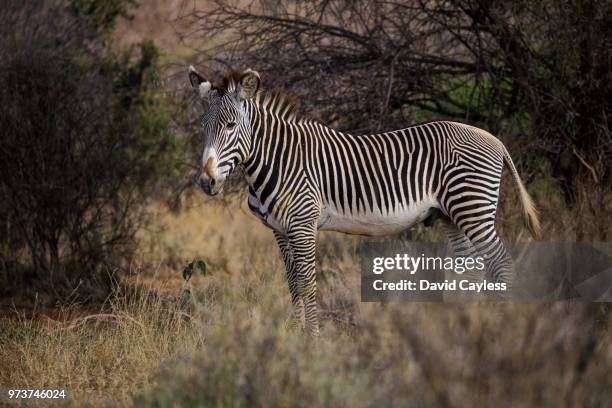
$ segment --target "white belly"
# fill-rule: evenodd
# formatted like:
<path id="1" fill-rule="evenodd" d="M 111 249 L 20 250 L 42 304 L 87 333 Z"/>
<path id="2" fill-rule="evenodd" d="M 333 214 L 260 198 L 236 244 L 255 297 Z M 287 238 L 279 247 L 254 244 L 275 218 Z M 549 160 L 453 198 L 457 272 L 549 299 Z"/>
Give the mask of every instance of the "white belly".
<path id="1" fill-rule="evenodd" d="M 382 214 L 378 212 L 356 215 L 344 214 L 332 208 L 326 208 L 322 211 L 319 223 L 319 229 L 324 230 L 329 230 L 353 234 L 373 236 L 377 236 L 397 234 L 426 219 L 434 208 L 440 208 L 436 199 L 428 198 L 407 208 L 399 209 L 393 213 L 387 214 Z"/>

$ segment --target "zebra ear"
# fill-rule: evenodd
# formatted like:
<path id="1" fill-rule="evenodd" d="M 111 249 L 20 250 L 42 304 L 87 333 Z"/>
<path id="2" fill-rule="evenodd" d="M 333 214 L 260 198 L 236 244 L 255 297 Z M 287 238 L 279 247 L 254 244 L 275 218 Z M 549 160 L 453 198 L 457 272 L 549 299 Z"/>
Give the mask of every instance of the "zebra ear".
<path id="1" fill-rule="evenodd" d="M 208 97 L 208 94 L 211 88 L 211 83 L 203 78 L 192 65 L 189 68 L 189 79 L 191 84 L 193 88 L 197 89 L 200 97 L 204 99 Z"/>
<path id="2" fill-rule="evenodd" d="M 241 98 L 246 100 L 253 98 L 256 94 L 259 88 L 261 80 L 259 75 L 257 72 L 250 69 L 246 69 L 240 78 L 238 89 L 238 94 Z"/>

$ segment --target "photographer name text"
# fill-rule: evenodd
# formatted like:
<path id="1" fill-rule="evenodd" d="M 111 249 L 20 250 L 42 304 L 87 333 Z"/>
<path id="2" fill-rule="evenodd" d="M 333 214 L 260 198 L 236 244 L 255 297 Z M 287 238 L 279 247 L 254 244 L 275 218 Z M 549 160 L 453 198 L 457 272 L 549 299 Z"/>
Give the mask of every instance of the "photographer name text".
<path id="1" fill-rule="evenodd" d="M 469 272 L 479 274 L 484 273 L 486 267 L 484 257 L 444 257 L 419 255 L 421 256 L 411 256 L 407 254 L 397 254 L 391 257 L 375 257 L 372 261 L 372 273 L 378 276 L 390 271 L 399 272 L 412 276 L 420 272 L 431 272 L 436 271 L 453 272 L 459 275 Z M 490 291 L 507 291 L 507 285 L 503 282 L 492 282 L 485 280 L 475 282 L 467 279 L 455 280 L 434 281 L 420 277 L 417 281 L 405 279 L 394 281 L 387 281 L 383 279 L 375 279 L 372 283 L 374 291 L 466 291 L 480 293 Z"/>

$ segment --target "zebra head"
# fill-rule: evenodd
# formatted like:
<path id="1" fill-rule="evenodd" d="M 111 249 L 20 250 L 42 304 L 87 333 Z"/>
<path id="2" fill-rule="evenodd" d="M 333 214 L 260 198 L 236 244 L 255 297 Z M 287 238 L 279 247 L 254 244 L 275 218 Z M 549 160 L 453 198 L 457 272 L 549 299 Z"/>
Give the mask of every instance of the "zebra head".
<path id="1" fill-rule="evenodd" d="M 249 151 L 252 131 L 247 111 L 247 101 L 253 98 L 259 89 L 260 78 L 258 73 L 249 69 L 243 72 L 226 75 L 222 86 L 214 86 L 200 75 L 194 68 L 190 66 L 189 73 L 190 83 L 198 92 L 201 99 L 208 102 L 207 111 L 202 120 L 201 124 L 203 132 L 204 144 L 200 174 L 198 182 L 203 191 L 209 195 L 216 195 L 222 190 L 224 182 L 234 169 L 245 160 Z"/>

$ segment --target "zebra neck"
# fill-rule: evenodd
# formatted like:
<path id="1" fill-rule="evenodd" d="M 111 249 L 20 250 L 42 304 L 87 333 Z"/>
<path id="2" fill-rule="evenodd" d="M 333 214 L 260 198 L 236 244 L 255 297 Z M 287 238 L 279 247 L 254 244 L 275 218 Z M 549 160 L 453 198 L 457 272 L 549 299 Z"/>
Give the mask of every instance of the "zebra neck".
<path id="1" fill-rule="evenodd" d="M 251 192 L 261 193 L 265 189 L 292 175 L 296 175 L 301 171 L 308 171 L 308 167 L 312 160 L 313 150 L 322 140 L 315 135 L 321 134 L 334 135 L 339 133 L 317 122 L 308 120 L 298 120 L 291 114 L 285 115 L 281 109 L 254 103 L 249 110 L 252 135 L 249 154 L 243 164 Z"/>
<path id="2" fill-rule="evenodd" d="M 272 179 L 276 180 L 281 169 L 281 161 L 284 153 L 286 154 L 286 147 L 291 144 L 288 139 L 292 136 L 291 124 L 274 113 L 253 104 L 253 109 L 250 109 L 251 120 L 250 118 L 252 137 L 248 157 L 243 163 L 248 183 L 252 192 L 255 191 L 261 191 Z"/>
<path id="3" fill-rule="evenodd" d="M 287 117 L 282 111 L 253 103 L 250 113 L 250 120 L 252 135 L 248 157 L 243 164 L 251 193 L 264 202 L 272 203 L 280 190 L 291 187 L 307 178 L 310 182 L 319 187 L 328 181 L 338 177 L 337 173 L 331 174 L 338 160 L 330 158 L 339 153 L 338 149 L 345 149 L 349 143 L 353 143 L 354 136 L 337 131 L 318 122 L 310 120 L 298 120 L 291 116 Z M 354 167 L 351 163 L 353 157 L 343 157 L 345 166 Z M 334 161 L 334 164 L 321 164 L 324 158 Z M 342 167 L 343 175 L 348 175 L 348 169 Z M 353 149 L 359 149 L 360 145 L 354 144 Z"/>

